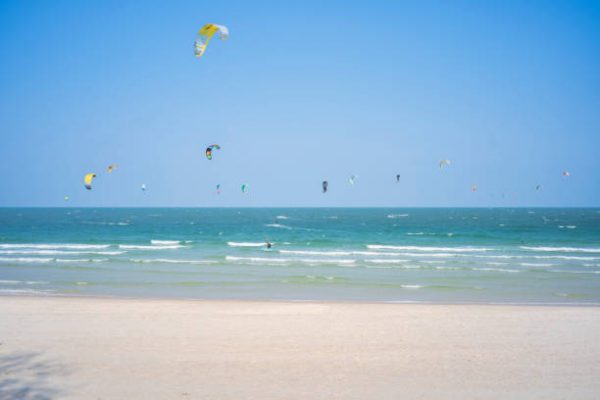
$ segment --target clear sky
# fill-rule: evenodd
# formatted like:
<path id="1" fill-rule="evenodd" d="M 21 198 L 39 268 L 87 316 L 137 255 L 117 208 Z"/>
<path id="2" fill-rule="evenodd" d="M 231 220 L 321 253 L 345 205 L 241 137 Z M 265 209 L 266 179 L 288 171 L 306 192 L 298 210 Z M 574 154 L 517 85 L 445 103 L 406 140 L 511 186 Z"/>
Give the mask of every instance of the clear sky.
<path id="1" fill-rule="evenodd" d="M 600 206 L 600 2 L 560 1 L 229 1 L 0 1 L 0 206 L 539 206 Z M 232 36 L 226 42 L 214 38 L 201 60 L 193 57 L 193 45 L 198 29 L 207 22 L 227 25 Z M 92 192 L 83 188 L 83 175 L 89 171 L 99 174 Z M 209 162 L 204 155 L 205 147 L 215 142 L 223 146 Z M 440 171 L 439 159 L 452 159 L 452 166 Z M 329 193 L 321 194 L 321 180 L 329 180 Z M 115 162 L 120 168 L 108 176 L 106 166 Z M 246 196 L 239 189 L 242 182 L 251 185 Z M 359 176 L 354 187 L 347 182 L 351 174 Z M 215 194 L 215 184 L 222 184 L 222 195 Z M 572 172 L 569 178 L 562 177 L 563 169 Z"/>

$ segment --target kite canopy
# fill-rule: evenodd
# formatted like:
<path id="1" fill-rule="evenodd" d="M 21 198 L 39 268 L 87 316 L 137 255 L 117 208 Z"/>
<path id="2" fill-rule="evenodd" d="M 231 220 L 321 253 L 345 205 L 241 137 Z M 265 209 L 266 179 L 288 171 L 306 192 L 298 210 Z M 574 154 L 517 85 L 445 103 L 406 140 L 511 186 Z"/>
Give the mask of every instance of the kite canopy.
<path id="1" fill-rule="evenodd" d="M 476 192 L 478 189 L 477 185 L 473 184 L 475 185 L 472 185 L 472 189 L 471 187 L 472 192 Z"/>
<path id="2" fill-rule="evenodd" d="M 352 185 L 356 184 L 355 183 L 355 179 L 356 181 L 357 176 L 353 175 L 351 177 L 350 175 L 349 182 Z"/>
<path id="3" fill-rule="evenodd" d="M 439 168 L 443 168 L 450 165 L 451 164 L 451 160 L 446 159 L 439 161 Z"/>
<path id="4" fill-rule="evenodd" d="M 216 187 L 216 193 L 219 194 L 221 193 L 220 186 L 221 188 L 221 184 L 217 184 Z"/>
<path id="5" fill-rule="evenodd" d="M 322 192 L 325 193 L 327 192 L 328 188 L 328 181 L 323 181 L 322 184 Z"/>
<path id="6" fill-rule="evenodd" d="M 91 190 L 92 188 L 92 182 L 95 177 L 96 179 L 96 174 L 94 173 L 89 173 L 84 176 L 84 185 L 87 190 Z"/>
<path id="7" fill-rule="evenodd" d="M 538 184 L 537 186 L 536 184 L 535 190 L 538 191 L 542 188 L 542 185 Z"/>
<path id="8" fill-rule="evenodd" d="M 399 174 L 397 174 L 396 177 L 396 181 L 399 182 L 400 180 L 401 175 Z"/>
<path id="9" fill-rule="evenodd" d="M 570 176 L 570 172 L 565 170 L 565 172 L 564 170 L 562 174 L 564 177 L 568 177 Z"/>
<path id="10" fill-rule="evenodd" d="M 242 193 L 247 193 L 249 189 L 249 186 L 247 184 L 243 184 L 242 183 L 241 188 Z"/>
<path id="11" fill-rule="evenodd" d="M 205 153 L 208 160 L 212 160 L 212 153 L 213 149 L 215 149 L 220 150 L 220 146 L 217 144 L 213 144 L 209 146 L 208 146 Z"/>
<path id="12" fill-rule="evenodd" d="M 144 184 L 141 185 L 141 190 L 144 191 L 146 191 L 146 185 Z"/>
<path id="13" fill-rule="evenodd" d="M 69 196 L 64 196 L 64 201 L 69 201 Z"/>
<path id="14" fill-rule="evenodd" d="M 112 164 L 107 167 L 107 171 L 108 173 L 112 173 L 113 171 L 117 169 L 117 165 L 116 164 Z"/>
<path id="15" fill-rule="evenodd" d="M 217 33 L 221 40 L 226 40 L 229 36 L 229 31 L 227 27 L 221 25 L 211 24 L 206 24 L 199 30 L 197 39 L 194 44 L 194 53 L 197 58 L 200 58 L 204 53 L 209 42 L 214 35 Z"/>

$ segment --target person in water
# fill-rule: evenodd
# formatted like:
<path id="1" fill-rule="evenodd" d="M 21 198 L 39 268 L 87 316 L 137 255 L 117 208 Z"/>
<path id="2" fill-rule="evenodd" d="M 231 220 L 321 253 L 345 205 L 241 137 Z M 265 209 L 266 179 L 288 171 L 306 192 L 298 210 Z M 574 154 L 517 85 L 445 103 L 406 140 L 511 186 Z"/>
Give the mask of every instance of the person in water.
<path id="1" fill-rule="evenodd" d="M 266 246 L 268 249 L 272 248 L 272 244 L 271 242 L 267 240 L 266 242 Z"/>

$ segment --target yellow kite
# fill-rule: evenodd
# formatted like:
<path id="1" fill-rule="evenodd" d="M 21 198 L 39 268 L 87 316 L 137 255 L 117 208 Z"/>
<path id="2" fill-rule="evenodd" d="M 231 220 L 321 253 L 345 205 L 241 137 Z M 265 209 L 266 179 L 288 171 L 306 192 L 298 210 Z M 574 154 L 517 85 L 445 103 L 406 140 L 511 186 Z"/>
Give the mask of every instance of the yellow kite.
<path id="1" fill-rule="evenodd" d="M 93 178 L 96 178 L 96 174 L 94 173 L 89 173 L 84 176 L 84 185 L 86 189 L 91 190 L 92 188 L 92 182 Z"/>
<path id="2" fill-rule="evenodd" d="M 194 53 L 197 58 L 201 57 L 204 53 L 209 42 L 213 36 L 217 33 L 221 40 L 226 40 L 229 36 L 229 31 L 227 27 L 221 25 L 211 24 L 206 24 L 199 30 L 197 39 L 194 44 Z"/>

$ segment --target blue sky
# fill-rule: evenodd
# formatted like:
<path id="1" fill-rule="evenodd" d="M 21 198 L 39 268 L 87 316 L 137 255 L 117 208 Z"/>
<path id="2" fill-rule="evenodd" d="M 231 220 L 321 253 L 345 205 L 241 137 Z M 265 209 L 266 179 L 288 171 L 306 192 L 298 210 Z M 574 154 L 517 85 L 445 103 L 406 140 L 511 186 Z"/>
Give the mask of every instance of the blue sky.
<path id="1" fill-rule="evenodd" d="M 488 1 L 304 1 L 300 2 L 100 1 L 0 1 L 0 206 L 599 206 L 600 201 L 600 2 Z M 208 21 L 228 26 L 232 35 L 226 43 L 214 39 L 200 61 L 192 55 L 197 30 Z M 204 148 L 214 142 L 223 146 L 209 163 L 204 157 Z M 83 174 L 98 172 L 93 191 L 83 189 Z M 117 163 L 120 168 L 109 176 L 105 171 L 108 164 Z M 454 163 L 440 171 L 438 161 L 447 158 Z M 242 182 L 251 185 L 250 193 L 244 196 L 239 189 Z M 329 180 L 329 192 L 324 195 L 320 190 L 322 180 Z M 351 174 L 359 176 L 354 187 L 346 182 Z M 215 195 L 215 184 L 222 184 L 222 195 Z M 572 177 L 562 178 L 562 170 L 569 170 Z M 400 184 L 395 183 L 396 172 L 402 175 Z"/>

